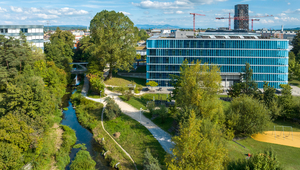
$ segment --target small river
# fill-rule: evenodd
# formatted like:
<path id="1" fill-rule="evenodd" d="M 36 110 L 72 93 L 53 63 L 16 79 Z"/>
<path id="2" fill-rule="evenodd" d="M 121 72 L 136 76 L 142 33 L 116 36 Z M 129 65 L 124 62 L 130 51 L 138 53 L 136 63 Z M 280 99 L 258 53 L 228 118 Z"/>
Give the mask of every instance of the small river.
<path id="1" fill-rule="evenodd" d="M 96 169 L 106 170 L 110 170 L 114 169 L 110 167 L 108 163 L 101 154 L 102 150 L 101 146 L 97 143 L 93 137 L 93 134 L 88 130 L 81 126 L 77 119 L 76 113 L 70 100 L 70 94 L 63 97 L 63 108 L 67 107 L 69 109 L 65 111 L 63 111 L 63 119 L 61 123 L 62 125 L 66 125 L 75 130 L 77 139 L 76 144 L 80 143 L 85 144 L 86 147 L 93 159 L 96 163 Z M 71 151 L 70 156 L 71 162 L 75 159 L 76 153 L 80 150 L 72 148 Z M 66 170 L 70 170 L 70 163 L 66 168 Z M 73 90 L 72 95 L 73 93 L 77 90 Z"/>

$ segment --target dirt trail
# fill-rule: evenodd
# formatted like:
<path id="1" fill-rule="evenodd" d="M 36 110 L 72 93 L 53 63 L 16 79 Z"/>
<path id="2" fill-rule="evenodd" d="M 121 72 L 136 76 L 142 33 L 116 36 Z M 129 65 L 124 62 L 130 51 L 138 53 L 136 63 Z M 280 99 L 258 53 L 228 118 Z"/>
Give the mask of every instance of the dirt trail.
<path id="1" fill-rule="evenodd" d="M 252 136 L 252 138 L 258 141 L 270 143 L 283 145 L 300 148 L 300 132 L 294 132 L 284 131 L 284 134 L 283 131 L 266 131 L 262 134 L 257 134 Z"/>
<path id="2" fill-rule="evenodd" d="M 54 137 L 56 138 L 55 143 L 56 153 L 59 150 L 63 142 L 62 137 L 63 132 L 64 132 L 62 128 L 61 129 L 57 123 L 55 123 L 52 128 L 54 131 Z M 54 165 L 56 164 L 55 157 L 53 157 L 52 160 L 51 164 L 50 168 L 51 166 L 50 170 L 57 170 L 57 167 Z"/>

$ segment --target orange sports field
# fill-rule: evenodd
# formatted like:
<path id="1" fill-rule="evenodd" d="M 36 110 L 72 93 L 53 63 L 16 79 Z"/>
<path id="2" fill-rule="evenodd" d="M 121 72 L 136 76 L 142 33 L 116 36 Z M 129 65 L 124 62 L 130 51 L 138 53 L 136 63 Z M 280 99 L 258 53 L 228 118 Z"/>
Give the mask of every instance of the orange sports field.
<path id="1" fill-rule="evenodd" d="M 300 148 L 300 132 L 296 132 L 284 131 L 284 133 L 281 131 L 265 131 L 264 133 L 260 134 L 253 135 L 252 138 L 258 141 L 270 143 L 276 144 L 283 145 Z M 276 135 L 276 140 L 275 138 Z"/>

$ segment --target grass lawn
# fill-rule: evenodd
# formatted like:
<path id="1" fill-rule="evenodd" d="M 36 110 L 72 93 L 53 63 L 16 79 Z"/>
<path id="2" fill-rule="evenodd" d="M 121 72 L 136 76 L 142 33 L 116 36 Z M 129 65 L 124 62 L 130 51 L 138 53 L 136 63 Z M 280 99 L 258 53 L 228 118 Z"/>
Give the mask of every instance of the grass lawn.
<path id="1" fill-rule="evenodd" d="M 296 80 L 292 80 L 288 82 L 290 84 L 295 86 L 300 87 L 300 81 Z"/>
<path id="2" fill-rule="evenodd" d="M 108 155 L 115 161 L 119 162 L 123 169 L 129 170 L 134 169 L 134 168 L 133 164 L 129 158 L 113 141 L 105 132 L 102 128 L 101 123 L 101 116 L 103 105 L 104 104 L 99 103 L 83 98 L 84 99 L 81 98 L 80 89 L 79 90 L 75 92 L 72 96 L 72 102 L 75 107 L 76 105 L 76 113 L 79 123 L 84 127 L 89 129 L 93 132 L 94 138 L 94 139 L 102 145 L 105 151 L 109 151 Z M 105 140 L 103 141 L 100 139 L 104 138 Z"/>
<path id="3" fill-rule="evenodd" d="M 126 101 L 124 96 L 119 96 L 123 101 L 131 105 L 137 109 L 140 109 L 141 108 L 145 110 L 147 109 L 146 107 L 147 101 L 153 101 L 153 97 L 155 97 L 156 100 L 160 99 L 161 100 L 166 100 L 167 98 L 167 94 L 145 94 L 140 96 L 136 96 L 132 97 L 129 101 Z"/>
<path id="4" fill-rule="evenodd" d="M 240 158 L 245 159 L 247 153 L 255 153 L 262 152 L 271 148 L 274 150 L 277 156 L 279 162 L 283 165 L 284 169 L 289 170 L 296 170 L 300 169 L 300 163 L 299 158 L 300 152 L 300 148 L 296 148 L 287 146 L 280 145 L 268 143 L 257 141 L 251 138 L 247 138 L 247 139 L 236 141 L 246 147 L 246 149 L 237 144 L 232 141 L 228 141 L 228 145 L 229 157 L 232 160 L 236 160 Z"/>
<path id="5" fill-rule="evenodd" d="M 160 117 L 154 118 L 156 119 L 151 120 L 152 117 L 150 113 L 149 112 L 145 112 L 142 114 L 145 114 L 143 115 L 149 119 L 158 126 L 166 132 L 173 136 L 176 134 L 173 132 L 169 132 L 169 129 L 172 127 L 174 119 L 175 118 L 171 117 L 170 116 L 165 119 L 165 122 L 162 122 Z"/>
<path id="6" fill-rule="evenodd" d="M 150 149 L 153 156 L 157 158 L 160 162 L 162 165 L 163 163 L 166 152 L 163 149 L 161 145 L 159 143 L 147 129 L 138 122 L 135 120 L 124 114 L 120 114 L 122 115 L 113 120 L 107 121 L 104 122 L 104 125 L 107 131 L 112 135 L 116 132 L 120 132 L 120 137 L 116 140 L 132 157 L 136 163 L 138 168 L 139 169 L 143 169 L 144 154 L 147 147 L 148 148 Z"/>
<path id="7" fill-rule="evenodd" d="M 131 84 L 131 80 L 132 81 L 138 85 L 145 86 L 146 86 L 146 79 L 139 78 L 125 77 L 120 76 L 116 74 L 113 74 L 113 75 L 112 79 L 109 79 L 105 81 L 105 84 L 109 85 L 118 86 L 128 86 L 126 85 Z"/>

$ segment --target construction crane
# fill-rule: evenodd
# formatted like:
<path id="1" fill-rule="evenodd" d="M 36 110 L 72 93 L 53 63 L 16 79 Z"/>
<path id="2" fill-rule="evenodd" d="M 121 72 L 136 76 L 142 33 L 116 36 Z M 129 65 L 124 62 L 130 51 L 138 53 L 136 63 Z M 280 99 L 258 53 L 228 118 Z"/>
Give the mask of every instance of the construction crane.
<path id="1" fill-rule="evenodd" d="M 229 30 L 231 30 L 231 19 L 238 20 L 251 20 L 252 32 L 253 30 L 253 21 L 258 21 L 261 19 L 253 19 L 255 18 L 270 17 L 274 17 L 273 15 L 257 16 L 241 17 L 230 17 L 230 13 L 229 12 L 229 17 L 218 17 L 215 19 L 220 19 L 218 20 L 225 19 L 229 19 Z"/>
<path id="2" fill-rule="evenodd" d="M 260 19 L 251 19 L 251 31 L 253 31 L 253 21 L 260 21 Z"/>
<path id="3" fill-rule="evenodd" d="M 204 14 L 190 13 L 190 15 L 193 15 L 193 30 L 195 33 L 195 15 L 204 16 L 206 16 Z"/>

